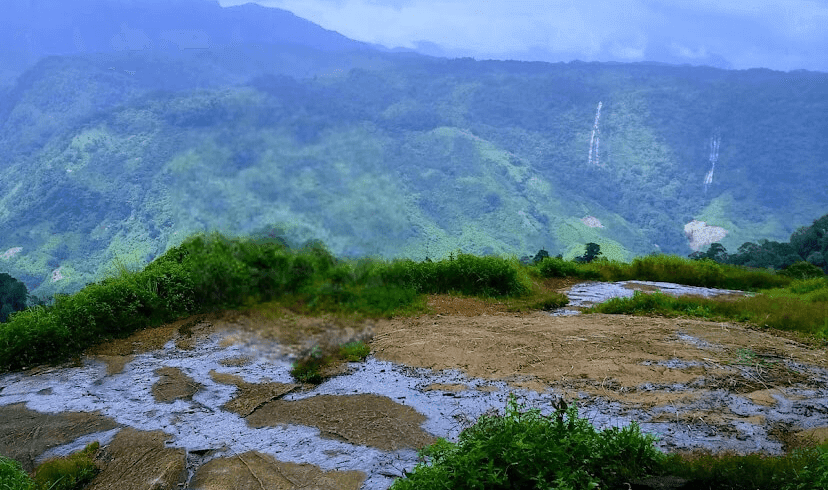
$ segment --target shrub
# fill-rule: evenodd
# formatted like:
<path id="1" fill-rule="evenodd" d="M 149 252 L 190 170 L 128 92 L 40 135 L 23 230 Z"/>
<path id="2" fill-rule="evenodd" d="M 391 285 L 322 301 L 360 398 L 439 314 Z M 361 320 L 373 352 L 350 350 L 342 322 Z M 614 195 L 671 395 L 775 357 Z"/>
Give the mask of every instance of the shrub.
<path id="1" fill-rule="evenodd" d="M 823 278 L 825 275 L 822 269 L 810 263 L 803 261 L 799 261 L 789 266 L 780 272 L 782 275 L 796 279 L 802 279 Z"/>
<path id="2" fill-rule="evenodd" d="M 538 265 L 538 269 L 543 277 L 578 277 L 578 268 L 574 263 L 557 258 L 544 258 Z"/>
<path id="3" fill-rule="evenodd" d="M 457 444 L 453 444 L 440 437 L 435 444 L 420 451 L 421 458 L 431 458 L 431 466 L 421 463 L 403 479 L 396 480 L 391 488 L 395 490 L 448 488 L 455 489 L 490 488 L 549 488 L 577 490 L 592 488 L 617 488 L 621 482 L 645 475 L 658 469 L 665 456 L 653 446 L 654 436 L 642 435 L 635 422 L 628 427 L 597 431 L 588 421 L 577 416 L 577 407 L 562 405 L 554 415 L 544 416 L 536 409 L 520 413 L 514 395 L 510 395 L 505 417 L 482 415 L 476 424 L 461 433 Z"/>

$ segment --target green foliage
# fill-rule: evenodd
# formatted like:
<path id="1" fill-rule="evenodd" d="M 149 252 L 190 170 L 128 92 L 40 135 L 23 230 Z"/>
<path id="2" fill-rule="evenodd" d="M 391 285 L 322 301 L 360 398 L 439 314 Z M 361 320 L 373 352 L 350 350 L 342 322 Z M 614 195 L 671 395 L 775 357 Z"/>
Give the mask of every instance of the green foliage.
<path id="1" fill-rule="evenodd" d="M 421 463 L 403 479 L 396 480 L 391 488 L 395 490 L 416 489 L 463 489 L 482 488 L 499 489 L 522 488 L 551 488 L 577 490 L 592 488 L 615 488 L 625 481 L 652 473 L 657 469 L 664 457 L 653 445 L 656 438 L 642 434 L 635 422 L 626 428 L 612 428 L 599 432 L 587 420 L 578 417 L 576 406 L 558 406 L 555 414 L 543 416 L 537 408 L 521 413 L 514 396 L 510 396 L 504 416 L 482 415 L 474 426 L 463 430 L 456 445 L 441 438 L 434 444 L 420 451 L 421 459 L 430 458 L 430 464 Z"/>
<path id="2" fill-rule="evenodd" d="M 384 282 L 413 288 L 418 294 L 434 294 L 447 293 L 452 291 L 468 295 L 493 296 L 521 295 L 528 291 L 528 287 L 520 280 L 516 264 L 498 257 L 480 257 L 460 253 L 455 259 L 452 253 L 448 260 L 444 259 L 437 262 L 428 262 L 418 263 L 408 260 L 396 261 L 386 267 L 379 275 Z"/>
<path id="3" fill-rule="evenodd" d="M 563 307 L 569 304 L 569 299 L 565 294 L 553 292 L 542 296 L 530 304 L 528 308 L 535 310 L 552 310 Z"/>
<path id="4" fill-rule="evenodd" d="M 95 477 L 98 472 L 96 465 L 92 459 L 99 448 L 99 443 L 95 442 L 89 445 L 82 451 L 66 457 L 53 459 L 42 463 L 35 471 L 34 480 L 39 489 L 58 490 L 80 490 Z"/>
<path id="5" fill-rule="evenodd" d="M 720 264 L 708 259 L 695 261 L 672 255 L 658 255 L 635 258 L 632 263 L 629 273 L 639 280 L 670 282 L 694 286 L 717 288 L 749 290 L 753 291 L 763 288 L 777 287 L 790 284 L 791 280 L 785 277 L 781 277 L 771 272 L 763 270 L 756 270 Z"/>
<path id="6" fill-rule="evenodd" d="M 27 305 L 28 290 L 22 282 L 5 273 L 0 273 L 0 323 L 5 322 L 12 313 L 25 309 Z"/>
<path id="7" fill-rule="evenodd" d="M 318 384 L 325 380 L 322 370 L 326 367 L 339 361 L 357 362 L 362 361 L 370 354 L 370 347 L 361 341 L 353 341 L 335 347 L 315 345 L 307 352 L 302 355 L 292 366 L 290 373 L 297 381 L 313 384 Z"/>
<path id="8" fill-rule="evenodd" d="M 0 490 L 35 490 L 35 483 L 23 469 L 21 463 L 12 459 L 0 456 Z"/>
<path id="9" fill-rule="evenodd" d="M 81 490 L 94 478 L 98 471 L 93 459 L 100 446 L 97 441 L 88 445 L 81 451 L 65 457 L 51 459 L 44 462 L 35 469 L 34 478 L 30 477 L 23 469 L 21 464 L 17 461 L 0 456 L 0 490 Z"/>
<path id="10" fill-rule="evenodd" d="M 370 347 L 362 342 L 350 342 L 340 346 L 340 354 L 344 360 L 352 362 L 363 361 L 370 353 Z"/>
<path id="11" fill-rule="evenodd" d="M 779 490 L 800 490 L 823 489 L 828 488 L 828 445 L 824 444 L 815 448 L 804 448 L 795 450 L 790 457 L 794 467 L 792 472 L 785 472 L 775 476 L 774 482 L 778 485 Z"/>
<path id="12" fill-rule="evenodd" d="M 789 266 L 780 272 L 782 275 L 796 279 L 823 278 L 825 275 L 822 269 L 808 262 L 800 261 Z"/>
<path id="13" fill-rule="evenodd" d="M 691 453 L 670 455 L 665 459 L 661 472 L 688 479 L 687 488 L 701 488 L 743 490 L 808 490 L 828 488 L 828 452 L 824 445 L 819 447 L 809 447 L 799 448 L 787 454 L 779 456 L 772 456 L 764 454 L 755 454 L 740 455 L 726 452 L 715 454 L 698 451 Z"/>
<path id="14" fill-rule="evenodd" d="M 543 277 L 578 277 L 580 270 L 575 263 L 574 263 L 557 258 L 545 258 L 537 265 L 538 269 Z"/>
<path id="15" fill-rule="evenodd" d="M 658 292 L 646 293 L 635 291 L 632 298 L 614 298 L 585 310 L 584 313 L 595 312 L 612 314 L 661 315 L 670 317 L 682 315 L 695 316 L 720 321 L 750 322 L 759 326 L 798 332 L 810 335 L 817 335 L 824 330 L 828 312 L 828 303 L 816 302 L 807 302 L 797 297 L 784 296 L 772 297 L 761 294 L 732 301 L 713 298 L 706 299 L 675 297 Z"/>

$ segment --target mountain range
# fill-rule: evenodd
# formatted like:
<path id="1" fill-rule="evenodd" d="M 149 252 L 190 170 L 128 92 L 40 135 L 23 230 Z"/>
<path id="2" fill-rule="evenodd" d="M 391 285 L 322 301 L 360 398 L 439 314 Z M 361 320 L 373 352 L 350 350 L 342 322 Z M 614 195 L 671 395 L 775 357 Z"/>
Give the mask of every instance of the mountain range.
<path id="1" fill-rule="evenodd" d="M 458 250 L 478 254 L 534 254 L 540 247 L 569 259 L 583 253 L 585 243 L 598 243 L 606 257 L 622 260 L 653 252 L 687 255 L 716 241 L 732 251 L 748 240 L 784 240 L 828 211 L 828 74 L 808 71 L 733 70 L 648 63 L 554 63 L 449 59 L 391 50 L 351 40 L 283 11 L 252 5 L 225 8 L 204 1 L 148 2 L 87 0 L 71 3 L 35 0 L 0 5 L 0 45 L 21 47 L 0 52 L 0 200 L 0 270 L 22 280 L 35 295 L 70 293 L 113 272 L 118 261 L 138 268 L 194 232 L 216 230 L 232 235 L 279 229 L 293 244 L 320 238 L 337 256 L 436 259 Z"/>

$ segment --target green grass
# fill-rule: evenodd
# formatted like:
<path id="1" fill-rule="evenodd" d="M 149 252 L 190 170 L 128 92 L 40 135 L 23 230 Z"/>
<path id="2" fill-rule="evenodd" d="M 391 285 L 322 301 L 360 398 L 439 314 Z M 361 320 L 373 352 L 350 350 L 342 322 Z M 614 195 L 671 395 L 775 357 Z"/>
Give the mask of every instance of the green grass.
<path id="1" fill-rule="evenodd" d="M 662 462 L 660 472 L 688 479 L 691 488 L 746 490 L 811 490 L 828 488 L 828 444 L 802 446 L 780 456 L 773 456 L 757 453 L 745 455 L 729 453 L 712 454 L 708 452 L 698 451 L 690 453 L 669 455 Z"/>
<path id="2" fill-rule="evenodd" d="M 511 311 L 549 310 L 567 305 L 567 297 L 544 286 L 544 282 L 557 277 L 602 281 L 643 280 L 752 291 L 752 296 L 733 300 L 694 298 L 636 292 L 632 298 L 610 300 L 585 312 L 698 317 L 718 321 L 734 321 L 796 332 L 823 345 L 828 337 L 828 278 L 811 276 L 811 269 L 788 275 L 663 255 L 635 258 L 630 264 L 600 259 L 586 265 L 552 258 L 525 267 L 516 258 L 480 257 L 459 253 L 434 262 L 371 259 L 343 260 L 335 258 L 320 244 L 293 251 L 280 243 L 212 235 L 193 235 L 137 272 L 122 267 L 112 277 L 87 286 L 74 295 L 58 295 L 52 305 L 35 307 L 13 314 L 7 323 L 0 324 L 0 372 L 69 360 L 100 341 L 127 336 L 137 330 L 212 311 L 275 303 L 301 314 L 325 314 L 352 319 L 404 316 L 427 312 L 427 294 L 456 294 L 504 305 Z M 777 488 L 788 490 L 826 487 L 828 464 L 825 446 L 805 448 L 780 456 L 747 455 L 663 455 L 654 449 L 652 438 L 639 432 L 637 425 L 598 432 L 578 416 L 573 406 L 548 419 L 534 412 L 520 413 L 512 400 L 504 417 L 483 417 L 454 444 L 441 440 L 422 454 L 432 458 L 394 486 L 404 488 L 606 488 L 646 474 L 679 475 L 712 489 Z M 92 469 L 81 460 L 62 459 L 38 470 L 36 484 L 12 460 L 0 459 L 0 490 L 38 489 L 45 485 L 75 485 Z M 339 362 L 364 360 L 371 348 L 362 341 L 338 345 L 316 345 L 297 360 L 290 373 L 300 382 L 323 382 L 325 368 Z M 748 350 L 739 359 L 754 362 Z"/>
<path id="3" fill-rule="evenodd" d="M 96 476 L 98 471 L 93 459 L 100 446 L 97 441 L 88 445 L 81 451 L 65 457 L 49 459 L 36 467 L 33 478 L 25 472 L 19 462 L 5 457 L 0 457 L 0 490 L 80 490 Z"/>

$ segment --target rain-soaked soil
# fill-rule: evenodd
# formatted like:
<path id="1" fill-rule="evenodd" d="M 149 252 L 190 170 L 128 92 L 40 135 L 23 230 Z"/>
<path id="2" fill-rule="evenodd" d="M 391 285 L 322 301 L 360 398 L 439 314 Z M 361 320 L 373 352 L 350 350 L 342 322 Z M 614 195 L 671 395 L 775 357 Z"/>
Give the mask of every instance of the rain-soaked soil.
<path id="1" fill-rule="evenodd" d="M 823 438 L 828 424 L 828 361 L 823 350 L 739 324 L 619 315 L 578 314 L 578 308 L 641 290 L 739 299 L 743 293 L 636 281 L 610 284 L 549 281 L 570 297 L 571 306 L 556 312 L 508 313 L 504 307 L 473 299 L 439 294 L 429 298 L 430 314 L 387 320 L 345 321 L 300 316 L 274 306 L 196 316 L 96 347 L 74 364 L 0 375 L 0 454 L 20 460 L 28 471 L 46 458 L 70 453 L 97 439 L 102 445 L 96 460 L 103 470 L 89 488 L 152 489 L 384 489 L 418 463 L 416 450 L 442 437 L 453 440 L 483 413 L 503 412 L 509 393 L 548 416 L 558 398 L 578 404 L 580 414 L 599 428 L 628 425 L 632 420 L 661 439 L 657 445 L 667 451 L 699 449 L 778 453 L 805 437 Z M 327 370 L 328 380 L 317 386 L 296 383 L 289 373 L 293 360 L 316 344 L 336 344 L 370 338 L 371 354 L 365 362 L 345 363 Z"/>

